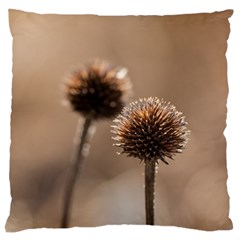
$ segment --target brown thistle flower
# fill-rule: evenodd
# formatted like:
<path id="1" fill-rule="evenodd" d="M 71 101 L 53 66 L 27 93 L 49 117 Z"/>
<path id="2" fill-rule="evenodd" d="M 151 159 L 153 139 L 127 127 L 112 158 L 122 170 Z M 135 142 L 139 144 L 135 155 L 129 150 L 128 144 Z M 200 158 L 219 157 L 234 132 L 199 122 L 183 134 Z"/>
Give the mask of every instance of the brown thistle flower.
<path id="1" fill-rule="evenodd" d="M 182 113 L 177 111 L 174 105 L 161 99 L 151 97 L 149 98 L 139 99 L 139 101 L 132 102 L 131 104 L 123 109 L 121 113 L 114 121 L 117 125 L 113 126 L 113 132 L 115 136 L 113 139 L 117 141 L 116 146 L 122 148 L 122 153 L 125 153 L 129 156 L 136 157 L 145 162 L 150 161 L 158 162 L 160 160 L 167 164 L 166 157 L 172 159 L 175 154 L 182 152 L 186 145 L 189 132 L 186 127 L 187 123 Z"/>
<path id="2" fill-rule="evenodd" d="M 127 75 L 127 69 L 120 67 L 112 66 L 104 60 L 95 60 L 93 63 L 85 65 L 80 69 L 73 72 L 68 78 L 65 87 L 65 92 L 67 99 L 70 103 L 74 111 L 80 112 L 83 116 L 93 119 L 106 118 L 110 118 L 116 116 L 122 109 L 130 94 L 130 89 L 131 87 L 129 79 Z"/>
<path id="3" fill-rule="evenodd" d="M 83 168 L 83 165 L 87 156 L 86 151 L 84 151 L 85 146 L 88 145 L 92 134 L 92 125 L 94 120 L 102 118 L 109 118 L 113 117 L 121 111 L 131 92 L 131 87 L 129 79 L 127 75 L 127 70 L 124 68 L 112 66 L 105 61 L 101 60 L 96 60 L 91 64 L 86 65 L 70 74 L 65 85 L 65 94 L 69 104 L 72 106 L 73 110 L 82 114 L 84 119 L 84 123 L 82 126 L 82 121 L 79 121 L 74 144 L 74 150 L 71 161 L 66 187 L 63 198 L 63 206 L 61 222 L 61 227 L 66 228 L 69 224 L 71 206 L 72 202 L 75 183 Z"/>

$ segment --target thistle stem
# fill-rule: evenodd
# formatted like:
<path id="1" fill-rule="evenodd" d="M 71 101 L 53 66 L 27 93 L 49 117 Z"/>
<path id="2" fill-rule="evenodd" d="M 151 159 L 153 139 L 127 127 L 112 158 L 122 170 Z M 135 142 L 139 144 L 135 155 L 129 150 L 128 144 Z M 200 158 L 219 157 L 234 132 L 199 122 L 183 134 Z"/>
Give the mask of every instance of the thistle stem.
<path id="1" fill-rule="evenodd" d="M 88 118 L 86 118 L 84 123 L 82 126 L 82 121 L 79 120 L 78 124 L 74 141 L 74 150 L 71 161 L 71 166 L 69 167 L 69 171 L 66 185 L 66 189 L 64 194 L 63 203 L 64 204 L 63 209 L 63 213 L 61 221 L 61 228 L 67 228 L 69 224 L 71 206 L 72 204 L 74 188 L 77 178 L 80 174 L 82 170 L 85 158 L 86 158 L 87 153 L 86 149 L 90 139 L 92 131 L 90 131 L 91 127 L 92 119 Z"/>
<path id="2" fill-rule="evenodd" d="M 154 225 L 154 204 L 155 186 L 155 161 L 146 161 L 145 164 L 145 202 L 146 220 L 146 224 L 149 225 Z"/>

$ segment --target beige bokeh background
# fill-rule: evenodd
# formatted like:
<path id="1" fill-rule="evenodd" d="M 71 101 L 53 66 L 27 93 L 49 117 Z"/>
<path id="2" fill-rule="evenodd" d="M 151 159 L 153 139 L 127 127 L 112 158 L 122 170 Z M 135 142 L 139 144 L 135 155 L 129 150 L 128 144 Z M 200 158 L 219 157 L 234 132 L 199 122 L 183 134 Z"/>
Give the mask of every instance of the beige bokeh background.
<path id="1" fill-rule="evenodd" d="M 13 37 L 13 85 L 12 94 L 13 98 L 11 128 L 11 146 L 10 173 L 12 201 L 10 216 L 6 225 L 7 231 L 15 231 L 27 228 L 44 227 L 59 227 L 60 223 L 63 188 L 72 148 L 73 137 L 79 116 L 61 104 L 62 95 L 60 86 L 69 70 L 78 65 L 96 57 L 106 59 L 115 64 L 127 67 L 133 84 L 134 96 L 132 100 L 142 97 L 157 96 L 171 102 L 185 114 L 192 134 L 186 150 L 167 166 L 160 162 L 158 169 L 156 189 L 156 224 L 180 226 L 207 230 L 230 229 L 233 225 L 228 217 L 229 209 L 229 199 L 226 186 L 227 175 L 226 162 L 226 143 L 223 133 L 226 123 L 226 103 L 228 91 L 227 80 L 227 67 L 225 55 L 229 30 L 229 24 L 227 18 L 231 16 L 231 10 L 220 13 L 173 16 L 146 16 L 102 17 L 90 15 L 41 15 L 10 10 L 10 26 Z M 107 224 L 144 224 L 144 190 L 143 165 L 136 159 L 118 156 L 112 144 L 110 129 L 111 120 L 96 122 L 96 132 L 92 140 L 90 154 L 85 165 L 84 172 L 78 180 L 74 198 L 71 220 L 71 226 L 97 226 Z"/>

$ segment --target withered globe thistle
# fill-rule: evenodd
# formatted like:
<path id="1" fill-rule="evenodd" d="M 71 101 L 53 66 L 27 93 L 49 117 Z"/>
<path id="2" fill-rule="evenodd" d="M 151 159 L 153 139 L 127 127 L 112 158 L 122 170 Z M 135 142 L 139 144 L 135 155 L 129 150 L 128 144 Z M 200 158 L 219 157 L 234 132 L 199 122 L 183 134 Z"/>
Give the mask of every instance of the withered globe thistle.
<path id="1" fill-rule="evenodd" d="M 98 119 L 107 118 L 111 118 L 120 113 L 126 102 L 131 92 L 131 85 L 125 68 L 113 66 L 103 60 L 96 60 L 92 63 L 86 65 L 81 68 L 76 70 L 69 75 L 65 84 L 65 94 L 69 104 L 72 106 L 73 110 L 80 113 L 84 120 L 83 125 L 81 119 L 79 120 L 74 143 L 74 153 L 73 151 L 68 177 L 66 182 L 66 186 L 63 198 L 63 207 L 61 221 L 61 227 L 65 228 L 69 226 L 70 213 L 73 196 L 74 187 L 77 178 L 82 171 L 84 162 L 87 155 L 86 150 L 86 146 L 89 146 L 90 139 L 93 133 L 92 128 L 93 122 Z"/>
<path id="2" fill-rule="evenodd" d="M 80 112 L 83 116 L 93 119 L 107 118 L 111 118 L 119 114 L 128 99 L 131 91 L 130 90 L 131 87 L 126 68 L 118 67 L 110 65 L 109 63 L 103 60 L 96 60 L 92 63 L 88 64 L 77 70 L 72 73 L 68 78 L 65 86 L 65 91 L 67 99 L 70 103 L 74 111 Z"/>
<path id="3" fill-rule="evenodd" d="M 117 141 L 116 146 L 122 148 L 122 153 L 125 153 L 129 156 L 138 158 L 142 161 L 153 161 L 157 163 L 160 160 L 167 164 L 166 158 L 172 159 L 176 153 L 182 152 L 186 145 L 189 132 L 186 127 L 187 123 L 181 112 L 177 111 L 174 105 L 161 99 L 151 97 L 149 98 L 140 99 L 139 101 L 133 102 L 128 106 L 123 109 L 121 113 L 114 121 L 116 125 L 112 126 L 115 136 L 113 139 Z"/>

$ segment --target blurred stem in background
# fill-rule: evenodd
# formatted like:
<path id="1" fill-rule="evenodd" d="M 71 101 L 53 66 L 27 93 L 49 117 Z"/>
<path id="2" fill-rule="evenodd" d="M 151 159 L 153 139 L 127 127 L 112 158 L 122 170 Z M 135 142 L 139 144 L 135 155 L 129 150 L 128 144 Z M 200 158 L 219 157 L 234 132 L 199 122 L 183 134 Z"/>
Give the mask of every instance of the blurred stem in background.
<path id="1" fill-rule="evenodd" d="M 61 222 L 61 227 L 63 228 L 67 228 L 69 224 L 70 216 L 70 212 L 73 199 L 75 183 L 82 170 L 85 159 L 87 157 L 89 148 L 90 146 L 89 142 L 93 133 L 95 128 L 92 124 L 92 119 L 90 118 L 85 118 L 83 126 L 81 119 L 79 119 L 75 137 L 74 142 L 74 151 L 72 157 L 71 164 L 67 177 L 66 189 L 64 193 L 63 202 L 63 212 Z"/>

